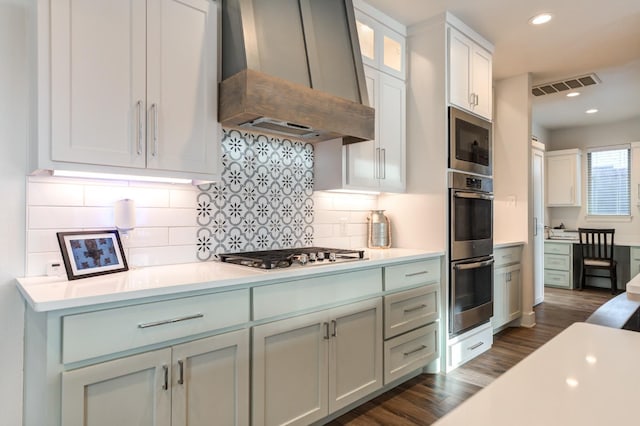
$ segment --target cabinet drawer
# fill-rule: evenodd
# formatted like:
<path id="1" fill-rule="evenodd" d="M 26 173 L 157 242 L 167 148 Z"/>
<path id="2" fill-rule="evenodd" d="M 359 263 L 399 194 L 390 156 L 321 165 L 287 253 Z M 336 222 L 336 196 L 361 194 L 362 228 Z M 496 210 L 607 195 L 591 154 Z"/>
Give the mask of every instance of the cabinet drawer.
<path id="1" fill-rule="evenodd" d="M 631 247 L 630 252 L 630 258 L 636 260 L 640 260 L 640 247 Z M 633 278 L 633 275 L 632 276 Z"/>
<path id="2" fill-rule="evenodd" d="M 415 286 L 428 283 L 440 281 L 440 258 L 433 259 L 386 267 L 384 269 L 384 282 L 386 291 Z"/>
<path id="3" fill-rule="evenodd" d="M 492 346 L 493 340 L 492 328 L 488 326 L 474 334 L 467 337 L 449 346 L 449 364 L 453 366 L 457 366 L 473 358 L 487 350 Z"/>
<path id="4" fill-rule="evenodd" d="M 570 271 L 565 271 L 549 270 L 545 269 L 544 274 L 544 284 L 547 285 L 566 288 L 571 288 L 570 275 Z"/>
<path id="5" fill-rule="evenodd" d="M 380 293 L 382 289 L 382 273 L 381 268 L 374 268 L 365 270 L 322 276 L 257 287 L 253 289 L 253 320 L 260 320 L 276 316 L 289 314 L 305 310 Z"/>
<path id="6" fill-rule="evenodd" d="M 565 271 L 569 271 L 571 267 L 570 256 L 549 254 L 544 254 L 544 268 L 549 269 Z"/>
<path id="7" fill-rule="evenodd" d="M 249 321 L 249 289 L 239 290 L 163 301 L 65 316 L 62 319 L 63 338 L 62 343 L 62 357 L 65 364 L 118 352 L 223 328 L 244 323 Z"/>
<path id="8" fill-rule="evenodd" d="M 438 319 L 438 293 L 439 283 L 427 286 L 405 291 L 384 297 L 384 302 L 385 308 L 384 315 L 385 339 L 390 338 L 434 321 Z"/>
<path id="9" fill-rule="evenodd" d="M 569 255 L 571 251 L 572 244 L 568 243 L 544 243 L 544 252 L 551 254 L 558 254 Z"/>
<path id="10" fill-rule="evenodd" d="M 384 381 L 385 385 L 417 369 L 425 366 L 430 362 L 438 358 L 438 324 L 434 323 L 384 342 Z"/>
<path id="11" fill-rule="evenodd" d="M 495 267 L 516 263 L 519 263 L 521 259 L 521 246 L 516 246 L 514 247 L 509 247 L 497 249 L 494 252 Z"/>

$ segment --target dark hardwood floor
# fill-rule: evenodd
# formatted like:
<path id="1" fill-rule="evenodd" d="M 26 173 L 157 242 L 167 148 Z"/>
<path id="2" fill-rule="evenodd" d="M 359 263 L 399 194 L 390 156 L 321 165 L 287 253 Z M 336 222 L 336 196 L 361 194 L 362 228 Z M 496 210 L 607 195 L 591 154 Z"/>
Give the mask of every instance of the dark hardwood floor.
<path id="1" fill-rule="evenodd" d="M 536 326 L 532 328 L 509 328 L 495 335 L 492 348 L 483 354 L 448 374 L 423 374 L 335 419 L 329 425 L 429 425 L 460 404 L 574 322 L 584 321 L 600 306 L 613 297 L 607 289 L 590 289 L 579 291 L 545 288 L 545 302 L 534 308 L 536 315 Z"/>

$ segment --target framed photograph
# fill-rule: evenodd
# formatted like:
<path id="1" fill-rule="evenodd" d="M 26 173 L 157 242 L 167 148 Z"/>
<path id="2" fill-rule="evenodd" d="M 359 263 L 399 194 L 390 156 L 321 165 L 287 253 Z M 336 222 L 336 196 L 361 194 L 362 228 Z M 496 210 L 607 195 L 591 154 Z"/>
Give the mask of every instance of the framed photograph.
<path id="1" fill-rule="evenodd" d="M 128 267 L 118 231 L 114 230 L 101 230 L 95 231 L 58 232 L 57 236 L 68 278 L 70 280 L 118 272 L 127 271 Z"/>

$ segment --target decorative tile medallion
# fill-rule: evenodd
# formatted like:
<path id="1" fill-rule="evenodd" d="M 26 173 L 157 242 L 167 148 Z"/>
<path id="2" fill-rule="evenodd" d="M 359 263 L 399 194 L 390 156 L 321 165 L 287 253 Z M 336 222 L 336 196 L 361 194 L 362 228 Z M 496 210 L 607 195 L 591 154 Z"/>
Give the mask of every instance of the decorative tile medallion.
<path id="1" fill-rule="evenodd" d="M 222 144 L 222 161 L 223 169 L 220 182 L 200 186 L 197 205 L 197 220 L 199 227 L 197 238 L 198 259 L 205 261 L 220 253 L 308 246 L 313 244 L 313 227 L 314 207 L 312 198 L 313 190 L 313 146 L 307 143 L 225 129 Z"/>

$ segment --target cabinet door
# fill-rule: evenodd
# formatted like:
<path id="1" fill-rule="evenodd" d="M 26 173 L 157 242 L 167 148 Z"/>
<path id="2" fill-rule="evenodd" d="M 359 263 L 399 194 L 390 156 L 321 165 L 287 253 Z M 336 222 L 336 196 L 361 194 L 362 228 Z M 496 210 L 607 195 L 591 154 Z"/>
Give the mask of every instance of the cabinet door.
<path id="1" fill-rule="evenodd" d="M 468 38 L 450 27 L 449 32 L 449 102 L 467 110 L 471 110 L 471 103 L 470 99 L 471 89 L 471 77 L 470 72 L 471 68 L 472 48 L 473 50 L 472 42 Z"/>
<path id="2" fill-rule="evenodd" d="M 213 423 L 223 425 L 249 425 L 249 330 L 240 330 L 179 345 L 173 348 L 172 413 L 172 426 L 205 426 Z"/>
<path id="3" fill-rule="evenodd" d="M 383 347 L 382 332 L 382 298 L 376 298 L 338 308 L 331 309 L 329 371 L 329 411 L 333 412 L 357 400 L 378 389 L 382 386 L 383 373 L 382 352 Z"/>
<path id="4" fill-rule="evenodd" d="M 167 348 L 102 363 L 62 373 L 62 426 L 169 426 L 171 421 L 171 395 L 169 389 L 171 350 Z"/>
<path id="5" fill-rule="evenodd" d="M 191 172 L 216 173 L 218 136 L 217 129 L 217 25 L 216 6 L 208 0 L 158 0 L 149 3 L 148 16 L 147 59 L 148 63 L 147 84 L 147 168 Z"/>
<path id="6" fill-rule="evenodd" d="M 477 114 L 491 120 L 492 118 L 492 58 L 491 54 L 480 47 L 476 46 L 473 51 L 472 62 L 472 92 L 475 96 L 475 103 L 472 110 Z"/>
<path id="7" fill-rule="evenodd" d="M 508 273 L 505 290 L 507 295 L 506 300 L 506 320 L 509 322 L 520 317 L 522 312 L 521 305 L 521 277 L 520 279 L 521 272 L 520 265 L 514 265 Z"/>
<path id="8" fill-rule="evenodd" d="M 378 182 L 377 178 L 378 168 L 378 152 L 376 140 L 372 140 L 347 145 L 343 147 L 344 153 L 346 186 L 355 189 L 365 189 L 378 190 Z M 380 134 L 379 132 L 380 112 L 378 104 L 378 78 L 379 72 L 365 65 L 365 78 L 369 99 L 370 106 L 376 109 L 375 126 L 375 131 L 376 139 L 378 139 Z"/>
<path id="9" fill-rule="evenodd" d="M 379 106 L 376 113 L 376 118 L 379 122 L 377 137 L 380 151 L 380 163 L 379 167 L 380 189 L 389 192 L 403 192 L 405 188 L 405 155 L 406 89 L 405 82 L 401 80 L 379 72 Z"/>
<path id="10" fill-rule="evenodd" d="M 326 311 L 319 312 L 261 325 L 254 327 L 253 332 L 252 383 L 252 422 L 254 426 L 269 425 L 306 425 L 328 415 L 328 369 L 327 361 L 329 341 L 328 330 L 328 315 Z"/>
<path id="11" fill-rule="evenodd" d="M 508 276 L 507 268 L 494 268 L 494 299 L 493 303 L 494 307 L 494 314 L 491 322 L 494 330 L 500 327 L 506 323 L 506 288 L 507 274 Z"/>
<path id="12" fill-rule="evenodd" d="M 546 182 L 547 206 L 580 206 L 579 193 L 580 189 L 576 176 L 576 170 L 577 164 L 576 155 L 568 155 L 550 156 L 545 157 L 547 161 L 546 168 L 547 177 Z"/>
<path id="13" fill-rule="evenodd" d="M 144 144 L 146 49 L 146 2 L 142 0 L 57 0 L 51 2 L 51 159 L 57 161 L 145 168 Z"/>

